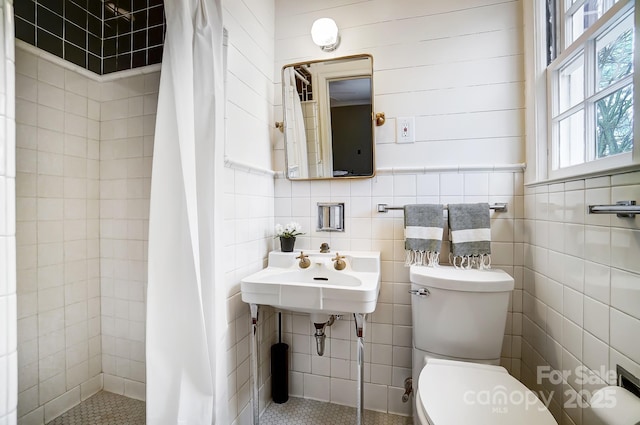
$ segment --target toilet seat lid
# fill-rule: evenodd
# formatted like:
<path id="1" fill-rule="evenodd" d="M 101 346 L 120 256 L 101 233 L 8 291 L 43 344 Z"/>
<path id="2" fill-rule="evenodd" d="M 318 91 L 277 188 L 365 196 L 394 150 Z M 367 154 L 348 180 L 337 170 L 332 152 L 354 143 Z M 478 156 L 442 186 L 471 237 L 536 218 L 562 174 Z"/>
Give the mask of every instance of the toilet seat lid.
<path id="1" fill-rule="evenodd" d="M 520 425 L 558 425 L 553 417 L 536 395 L 508 373 L 504 367 L 447 360 L 429 359 L 419 376 L 418 389 L 422 405 L 416 408 L 421 408 L 432 425 L 449 425 L 471 423 L 485 425 L 511 425 L 516 423 Z"/>

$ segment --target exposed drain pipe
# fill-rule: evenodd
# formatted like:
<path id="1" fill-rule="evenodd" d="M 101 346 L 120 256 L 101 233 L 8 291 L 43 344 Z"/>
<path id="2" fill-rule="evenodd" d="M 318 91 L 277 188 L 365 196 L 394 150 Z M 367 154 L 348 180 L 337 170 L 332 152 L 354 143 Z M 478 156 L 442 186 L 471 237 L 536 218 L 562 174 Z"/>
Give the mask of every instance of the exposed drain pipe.
<path id="1" fill-rule="evenodd" d="M 315 334 L 317 353 L 319 356 L 323 356 L 325 348 L 325 328 L 332 325 L 336 319 L 335 315 L 311 314 L 311 320 L 315 328 Z"/>

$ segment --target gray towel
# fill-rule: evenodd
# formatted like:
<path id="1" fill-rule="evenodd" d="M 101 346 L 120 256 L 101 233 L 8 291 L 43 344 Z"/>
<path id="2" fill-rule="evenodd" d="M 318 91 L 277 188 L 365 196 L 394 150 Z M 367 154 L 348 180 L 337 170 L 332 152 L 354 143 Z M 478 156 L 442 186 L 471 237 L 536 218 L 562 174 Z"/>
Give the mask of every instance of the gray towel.
<path id="1" fill-rule="evenodd" d="M 451 246 L 452 264 L 457 267 L 468 268 L 476 267 L 480 269 L 489 268 L 491 264 L 490 231 L 490 211 L 488 203 L 480 203 L 476 204 L 449 204 L 448 209 L 448 217 L 451 239 Z"/>
<path id="2" fill-rule="evenodd" d="M 419 265 L 434 266 L 438 264 L 443 232 L 443 205 L 439 204 L 424 204 L 420 205 L 406 205 L 404 208 L 405 232 L 406 266 L 415 265 Z"/>

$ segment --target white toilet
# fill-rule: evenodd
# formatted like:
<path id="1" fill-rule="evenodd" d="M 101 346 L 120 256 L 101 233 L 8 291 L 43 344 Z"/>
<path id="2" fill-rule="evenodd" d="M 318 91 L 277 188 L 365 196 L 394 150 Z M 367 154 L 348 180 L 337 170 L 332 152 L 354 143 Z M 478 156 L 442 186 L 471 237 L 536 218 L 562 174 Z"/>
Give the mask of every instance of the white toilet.
<path id="1" fill-rule="evenodd" d="M 431 267 L 412 266 L 410 273 L 412 296 L 413 336 L 413 386 L 416 400 L 414 421 L 422 425 L 454 425 L 466 423 L 481 424 L 516 424 L 557 425 L 552 415 L 530 390 L 510 375 L 499 364 L 510 294 L 514 286 L 513 278 L 502 270 L 461 270 L 449 266 Z"/>

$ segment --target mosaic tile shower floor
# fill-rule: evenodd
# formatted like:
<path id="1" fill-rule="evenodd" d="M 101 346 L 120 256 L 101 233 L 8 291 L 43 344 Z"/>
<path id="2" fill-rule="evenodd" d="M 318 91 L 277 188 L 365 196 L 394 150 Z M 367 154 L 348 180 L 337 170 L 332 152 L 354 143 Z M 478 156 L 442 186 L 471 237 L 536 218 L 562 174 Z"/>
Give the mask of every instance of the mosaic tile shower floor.
<path id="1" fill-rule="evenodd" d="M 145 402 L 103 391 L 96 394 L 47 424 L 48 425 L 145 425 Z M 286 404 L 271 404 L 260 418 L 260 425 L 351 425 L 355 423 L 356 415 L 355 408 L 311 400 L 291 397 Z M 365 425 L 413 425 L 412 418 L 366 410 L 364 418 Z"/>
<path id="2" fill-rule="evenodd" d="M 354 425 L 356 418 L 356 410 L 355 408 L 311 400 L 291 397 L 285 404 L 277 404 L 273 403 L 267 407 L 260 419 L 260 425 Z M 364 416 L 364 421 L 365 425 L 413 425 L 412 418 L 396 415 L 377 412 L 366 410 Z"/>
<path id="3" fill-rule="evenodd" d="M 48 423 L 47 425 L 145 425 L 146 415 L 145 406 L 145 402 L 133 399 L 112 393 L 101 391 Z"/>

